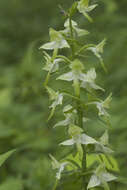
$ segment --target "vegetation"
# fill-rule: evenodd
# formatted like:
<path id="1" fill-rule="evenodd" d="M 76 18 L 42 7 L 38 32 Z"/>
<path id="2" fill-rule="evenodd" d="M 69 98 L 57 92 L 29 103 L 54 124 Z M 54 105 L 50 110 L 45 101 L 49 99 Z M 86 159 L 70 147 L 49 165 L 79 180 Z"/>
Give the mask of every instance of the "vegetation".
<path id="1" fill-rule="evenodd" d="M 19 150 L 12 155 L 1 168 L 0 176 L 1 178 L 0 190 L 12 189 L 17 190 L 23 189 L 28 190 L 34 190 L 51 189 L 54 182 L 54 175 L 51 170 L 50 160 L 48 155 L 49 153 L 54 156 L 59 160 L 64 157 L 69 148 L 58 146 L 58 143 L 67 138 L 62 127 L 52 128 L 58 120 L 64 120 L 58 106 L 54 116 L 47 123 L 48 113 L 48 99 L 46 91 L 42 87 L 46 72 L 41 70 L 46 61 L 42 58 L 42 51 L 37 52 L 40 45 L 48 40 L 48 35 L 47 31 L 49 26 L 59 31 L 63 26 L 63 19 L 60 18 L 60 11 L 57 5 L 60 4 L 65 10 L 72 5 L 72 1 L 46 0 L 37 2 L 34 0 L 29 1 L 21 0 L 15 1 L 1 0 L 0 5 L 1 9 L 0 14 L 0 34 L 1 38 L 0 49 L 0 58 L 1 56 L 0 71 L 1 76 L 0 85 L 0 152 L 1 154 L 10 150 L 15 149 Z M 81 38 L 81 44 L 94 42 L 97 44 L 106 37 L 107 41 L 103 55 L 105 64 L 108 71 L 107 75 L 100 66 L 96 57 L 92 56 L 86 57 L 87 67 L 86 69 L 90 69 L 92 62 L 98 74 L 96 82 L 106 89 L 104 97 L 108 97 L 109 93 L 113 92 L 113 98 L 110 111 L 111 115 L 111 127 L 109 127 L 110 141 L 119 165 L 121 176 L 127 177 L 126 162 L 127 153 L 126 144 L 127 134 L 125 133 L 127 124 L 126 111 L 126 105 L 127 101 L 126 96 L 127 91 L 126 88 L 127 77 L 126 72 L 127 65 L 126 46 L 126 30 L 127 26 L 126 19 L 127 14 L 126 5 L 126 0 L 119 1 L 109 0 L 97 1 L 91 0 L 91 4 L 99 4 L 93 12 L 92 10 L 93 24 L 89 23 L 85 17 L 75 15 L 73 19 L 80 24 L 80 28 L 87 28 L 91 34 Z M 87 124 L 88 133 L 93 137 L 98 137 L 102 135 L 104 129 L 96 119 L 94 110 L 90 115 L 96 120 L 93 124 L 89 120 Z M 60 89 L 62 84 L 63 89 L 70 91 L 70 86 L 63 81 L 53 79 L 57 76 L 53 75 L 50 81 L 49 86 L 56 90 Z M 119 178 L 121 182 L 116 181 L 110 184 L 112 189 L 126 190 L 126 179 Z M 73 183 L 73 178 L 68 178 L 68 182 L 64 183 L 64 188 L 71 186 L 71 180 Z M 66 49 L 59 54 L 68 55 L 68 49 Z M 103 96 L 102 92 L 98 90 L 99 97 Z M 67 72 L 67 68 L 63 68 L 62 72 Z M 89 55 L 93 55 L 88 50 Z"/>
<path id="2" fill-rule="evenodd" d="M 57 189 L 58 180 L 62 179 L 62 175 L 66 175 L 63 178 L 72 177 L 74 182 L 71 184 L 76 183 L 75 187 L 72 189 L 79 189 L 84 190 L 93 188 L 99 186 L 103 187 L 105 190 L 109 190 L 108 182 L 118 179 L 114 175 L 108 172 L 110 164 L 112 169 L 115 169 L 114 159 L 109 155 L 114 152 L 110 149 L 109 144 L 108 129 L 110 125 L 109 116 L 107 112 L 111 99 L 111 93 L 105 100 L 101 100 L 96 91 L 105 91 L 103 88 L 96 84 L 96 72 L 93 66 L 87 66 L 86 56 L 86 52 L 90 51 L 98 58 L 101 65 L 106 73 L 106 69 L 101 55 L 106 41 L 105 39 L 97 45 L 92 44 L 82 44 L 80 39 L 90 33 L 86 30 L 79 28 L 77 23 L 72 19 L 77 11 L 82 14 L 91 22 L 93 21 L 89 14 L 92 10 L 96 8 L 97 4 L 90 5 L 88 0 L 80 0 L 79 2 L 75 2 L 67 12 L 61 8 L 61 11 L 64 15 L 66 19 L 65 21 L 63 30 L 57 31 L 52 28 L 51 27 L 49 33 L 51 41 L 41 46 L 40 49 L 51 50 L 54 52 L 51 56 L 46 52 L 44 50 L 45 66 L 42 68 L 48 72 L 44 85 L 48 92 L 50 99 L 54 102 L 50 105 L 51 111 L 48 121 L 50 120 L 54 114 L 57 106 L 65 104 L 62 109 L 65 119 L 56 123 L 54 128 L 64 126 L 69 139 L 60 143 L 60 145 L 68 146 L 72 147 L 62 160 L 58 161 L 51 155 L 50 155 L 52 162 L 52 167 L 57 170 L 56 177 L 56 181 L 53 190 Z M 87 122 L 88 121 L 95 123 L 95 119 L 91 115 L 94 106 L 98 111 L 98 118 L 104 126 L 105 133 L 97 140 L 88 135 Z M 63 85 L 59 90 L 55 91 L 48 86 L 50 79 L 56 72 L 57 74 L 56 80 L 68 81 L 72 83 L 69 93 L 67 88 L 63 89 Z M 59 54 L 63 48 L 71 49 L 67 56 Z M 69 72 L 63 73 L 65 66 Z M 73 188 L 70 185 L 65 189 Z"/>

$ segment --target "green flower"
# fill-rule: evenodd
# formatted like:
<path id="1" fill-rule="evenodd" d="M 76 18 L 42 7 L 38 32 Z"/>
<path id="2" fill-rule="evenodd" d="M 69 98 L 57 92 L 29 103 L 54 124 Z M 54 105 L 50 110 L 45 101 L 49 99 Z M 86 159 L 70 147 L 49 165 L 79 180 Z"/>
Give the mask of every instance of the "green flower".
<path id="1" fill-rule="evenodd" d="M 90 12 L 94 9 L 96 9 L 94 8 L 98 5 L 97 4 L 91 5 L 89 5 L 89 0 L 80 0 L 78 3 L 77 9 L 78 9 L 80 13 L 81 13 L 91 22 L 92 22 L 92 18 L 87 14 Z"/>
<path id="2" fill-rule="evenodd" d="M 95 84 L 96 74 L 96 72 L 94 68 L 91 68 L 87 73 L 86 75 L 83 75 L 82 84 L 81 82 L 81 87 L 87 89 L 89 92 L 90 90 L 91 89 L 100 90 L 104 91 L 104 89 L 99 86 Z"/>
<path id="3" fill-rule="evenodd" d="M 69 131 L 68 129 L 69 134 L 72 138 L 61 143 L 59 144 L 62 145 L 68 146 L 76 144 L 77 146 L 82 144 L 86 145 L 91 144 L 98 144 L 98 142 L 93 138 L 89 136 L 84 133 L 82 133 L 83 131 L 84 130 L 79 127 L 75 125 L 71 124 L 69 127 Z"/>
<path id="4" fill-rule="evenodd" d="M 49 118 L 50 120 L 51 118 L 54 114 L 55 110 L 58 105 L 62 105 L 63 98 L 63 94 L 58 92 L 59 91 L 56 92 L 52 89 L 48 87 L 46 87 L 47 90 L 49 94 L 50 100 L 53 100 L 53 103 L 48 107 L 51 108 L 51 112 Z"/>
<path id="5" fill-rule="evenodd" d="M 50 57 L 44 50 L 43 54 L 44 52 L 44 56 L 46 63 L 46 64 L 43 68 L 43 70 L 48 71 L 51 73 L 58 71 L 59 67 L 59 64 L 63 62 L 63 59 L 58 58 L 53 60 L 52 62 L 52 57 Z"/>
<path id="6" fill-rule="evenodd" d="M 73 109 L 74 108 L 70 105 L 66 105 L 68 106 L 65 106 L 63 110 L 65 118 L 65 120 L 60 121 L 54 125 L 54 127 L 63 126 L 67 126 L 71 124 L 74 124 L 76 120 L 76 115 L 77 117 L 76 113 L 77 115 L 77 111 Z"/>
<path id="7" fill-rule="evenodd" d="M 61 163 L 56 160 L 51 154 L 50 157 L 52 161 L 51 165 L 52 163 L 52 168 L 57 170 L 56 177 L 59 181 L 61 179 L 61 175 L 66 166 L 67 166 L 68 162 L 63 162 Z"/>
<path id="8" fill-rule="evenodd" d="M 96 46 L 87 48 L 89 50 L 93 52 L 95 56 L 99 59 L 102 66 L 105 71 L 106 71 L 106 68 L 105 68 L 101 54 L 103 53 L 103 49 L 106 42 L 106 39 L 105 39 L 97 45 Z"/>
<path id="9" fill-rule="evenodd" d="M 109 190 L 109 187 L 107 182 L 109 182 L 117 179 L 115 176 L 106 171 L 106 170 L 103 164 L 99 166 L 91 177 L 89 182 L 87 188 L 88 189 L 98 186 L 101 186 L 108 190 Z"/>
<path id="10" fill-rule="evenodd" d="M 90 34 L 89 33 L 87 30 L 81 29 L 79 28 L 77 23 L 75 21 L 71 20 L 72 24 L 73 32 L 75 36 L 76 38 L 76 36 L 80 37 L 86 35 Z M 67 19 L 64 24 L 65 29 L 60 31 L 61 33 L 67 36 L 70 36 L 70 26 L 69 19 Z"/>
<path id="11" fill-rule="evenodd" d="M 108 118 L 109 115 L 106 110 L 107 109 L 109 108 L 109 105 L 112 99 L 112 94 L 110 94 L 103 102 L 102 100 L 99 102 L 93 102 L 88 104 L 95 104 L 98 110 L 98 115 L 101 116 L 107 116 Z"/>
<path id="12" fill-rule="evenodd" d="M 67 42 L 64 38 L 62 34 L 59 32 L 51 28 L 50 28 L 49 32 L 50 38 L 50 42 L 45 44 L 40 47 L 40 49 L 52 50 L 55 49 L 70 48 L 68 43 Z"/>

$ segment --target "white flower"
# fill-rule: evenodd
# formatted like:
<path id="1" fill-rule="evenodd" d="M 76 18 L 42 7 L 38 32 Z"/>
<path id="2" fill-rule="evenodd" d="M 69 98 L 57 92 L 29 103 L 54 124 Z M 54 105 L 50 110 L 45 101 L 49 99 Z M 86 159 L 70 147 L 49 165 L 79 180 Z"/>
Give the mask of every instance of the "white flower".
<path id="1" fill-rule="evenodd" d="M 52 161 L 52 167 L 53 169 L 57 169 L 56 177 L 59 181 L 61 177 L 61 175 L 62 173 L 68 163 L 69 162 L 63 162 L 61 163 L 56 160 L 51 154 L 50 157 Z"/>
<path id="2" fill-rule="evenodd" d="M 70 48 L 69 44 L 67 42 L 64 38 L 62 34 L 59 32 L 51 28 L 50 29 L 50 33 L 49 31 L 50 38 L 50 42 L 45 44 L 40 47 L 40 49 L 44 49 L 49 50 L 58 49 L 61 48 L 59 49 L 66 48 Z"/>

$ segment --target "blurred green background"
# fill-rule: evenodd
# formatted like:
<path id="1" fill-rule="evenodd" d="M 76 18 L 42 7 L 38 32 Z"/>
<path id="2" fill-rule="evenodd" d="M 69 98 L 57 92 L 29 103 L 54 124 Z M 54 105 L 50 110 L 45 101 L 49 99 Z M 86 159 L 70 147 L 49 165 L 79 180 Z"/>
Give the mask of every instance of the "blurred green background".
<path id="1" fill-rule="evenodd" d="M 54 181 L 54 174 L 51 170 L 50 160 L 47 154 L 51 153 L 59 158 L 63 153 L 63 148 L 59 148 L 58 144 L 63 136 L 63 131 L 60 129 L 52 129 L 53 124 L 61 117 L 58 111 L 55 116 L 50 122 L 46 122 L 49 112 L 48 108 L 49 104 L 47 94 L 42 86 L 46 73 L 42 70 L 43 62 L 42 52 L 38 50 L 39 46 L 48 41 L 48 28 L 52 27 L 58 30 L 63 26 L 63 20 L 58 7 L 59 3 L 66 9 L 72 4 L 73 0 L 37 0 L 0 0 L 0 154 L 14 148 L 18 148 L 18 150 L 4 165 L 0 170 L 0 190 L 50 190 Z M 84 27 L 89 30 L 91 34 L 88 40 L 97 43 L 105 37 L 107 38 L 107 44 L 105 48 L 104 59 L 109 72 L 106 74 L 100 69 L 99 71 L 100 81 L 105 87 L 108 93 L 113 92 L 112 108 L 110 112 L 112 116 L 112 128 L 110 128 L 110 141 L 116 153 L 116 157 L 119 163 L 121 175 L 127 178 L 127 90 L 127 0 L 93 0 L 93 2 L 98 2 L 99 6 L 92 14 L 94 21 L 92 25 L 80 15 L 75 19 L 80 23 L 80 27 Z M 118 190 L 126 190 L 125 185 L 119 184 Z"/>

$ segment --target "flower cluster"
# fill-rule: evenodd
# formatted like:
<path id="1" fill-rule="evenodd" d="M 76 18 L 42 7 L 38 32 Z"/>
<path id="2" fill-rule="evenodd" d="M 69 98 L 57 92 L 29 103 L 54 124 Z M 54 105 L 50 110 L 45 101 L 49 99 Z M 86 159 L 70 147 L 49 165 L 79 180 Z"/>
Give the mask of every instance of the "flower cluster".
<path id="1" fill-rule="evenodd" d="M 110 156 L 113 152 L 109 146 L 108 137 L 108 133 L 107 128 L 104 133 L 99 139 L 91 137 L 87 134 L 87 130 L 83 128 L 84 123 L 88 121 L 85 114 L 85 108 L 92 107 L 97 110 L 98 114 L 97 117 L 105 121 L 109 121 L 109 113 L 106 111 L 109 107 L 111 99 L 111 94 L 104 100 L 102 100 L 96 96 L 96 91 L 105 91 L 101 86 L 96 83 L 96 71 L 93 66 L 87 70 L 85 64 L 86 66 L 85 57 L 83 62 L 81 58 L 85 54 L 79 54 L 90 50 L 99 60 L 104 70 L 106 70 L 104 65 L 102 56 L 103 50 L 106 40 L 102 40 L 99 44 L 95 45 L 95 44 L 82 45 L 82 43 L 79 43 L 81 38 L 83 38 L 90 33 L 87 30 L 79 28 L 77 22 L 72 19 L 73 15 L 77 11 L 83 14 L 88 21 L 92 21 L 92 19 L 89 15 L 90 12 L 97 7 L 97 4 L 91 5 L 90 4 L 89 0 L 81 0 L 75 2 L 69 10 L 64 25 L 64 29 L 59 31 L 50 28 L 49 33 L 51 41 L 41 46 L 40 49 L 53 51 L 51 55 L 44 51 L 45 66 L 42 68 L 48 72 L 44 85 L 47 91 L 50 99 L 52 103 L 49 107 L 51 111 L 49 118 L 50 120 L 53 116 L 57 106 L 62 106 L 64 103 L 64 97 L 67 96 L 75 101 L 71 104 L 69 104 L 63 107 L 63 114 L 65 119 L 56 123 L 53 127 L 65 126 L 68 132 L 68 139 L 63 142 L 60 142 L 60 145 L 65 146 L 71 146 L 76 149 L 75 154 L 80 156 L 78 163 L 73 155 L 73 162 L 68 158 L 69 154 L 64 160 L 58 162 L 51 154 L 50 156 L 52 163 L 53 169 L 57 170 L 56 176 L 57 180 L 61 180 L 62 175 L 65 170 L 77 171 L 81 174 L 86 171 L 87 154 L 97 155 L 101 158 L 103 157 L 109 161 Z M 102 161 L 97 162 L 96 168 L 93 169 L 91 174 L 86 180 L 83 175 L 83 180 L 85 181 L 83 189 L 90 189 L 94 187 L 99 186 L 109 189 L 108 182 L 117 179 L 114 175 L 108 172 L 106 163 Z M 49 81 L 52 76 L 56 71 L 57 74 L 56 80 L 60 80 L 69 82 L 69 86 L 70 84 L 74 90 L 73 94 L 68 93 L 62 89 L 56 91 L 49 87 Z M 86 102 L 81 97 L 81 93 L 84 93 L 88 95 L 94 94 L 94 100 Z M 63 48 L 67 48 L 71 50 L 71 55 L 67 57 L 59 54 Z M 59 69 L 64 67 L 62 66 L 66 64 L 68 69 L 68 71 L 59 75 Z M 91 170 L 92 165 L 90 168 L 87 168 L 87 172 Z"/>

